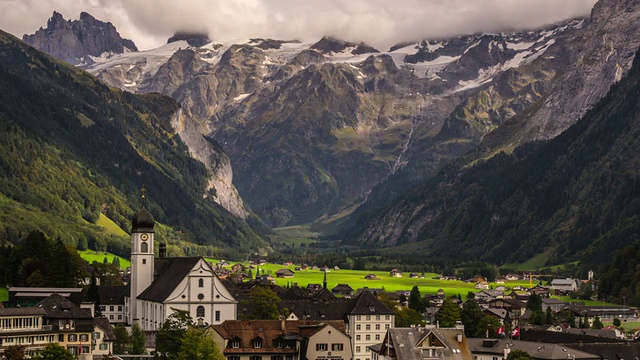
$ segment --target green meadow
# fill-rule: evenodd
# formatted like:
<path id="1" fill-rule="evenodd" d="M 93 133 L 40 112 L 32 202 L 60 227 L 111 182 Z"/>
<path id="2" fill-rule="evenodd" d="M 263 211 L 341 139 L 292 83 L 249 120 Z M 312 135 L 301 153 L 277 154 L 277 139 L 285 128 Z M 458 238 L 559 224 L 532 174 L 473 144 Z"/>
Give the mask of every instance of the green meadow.
<path id="1" fill-rule="evenodd" d="M 9 297 L 8 294 L 8 290 L 5 288 L 1 288 L 0 286 L 0 302 L 4 302 L 8 301 Z"/>
<path id="2" fill-rule="evenodd" d="M 91 263 L 94 261 L 101 263 L 103 262 L 105 257 L 106 257 L 109 263 L 112 263 L 114 258 L 119 256 L 110 253 L 104 252 L 99 252 L 91 250 L 84 251 L 77 251 L 83 259 L 88 262 Z M 120 264 L 120 268 L 123 269 L 130 267 L 130 261 L 124 258 L 119 257 Z"/>
<path id="3" fill-rule="evenodd" d="M 408 273 L 403 273 L 403 277 L 391 277 L 388 272 L 382 271 L 350 270 L 343 269 L 327 271 L 327 283 L 329 290 L 339 284 L 348 284 L 355 290 L 366 287 L 371 288 L 382 288 L 386 291 L 392 292 L 402 290 L 410 291 L 416 285 L 423 294 L 436 294 L 441 288 L 447 296 L 460 294 L 464 300 L 469 291 L 476 292 L 480 290 L 474 288 L 474 284 L 461 281 L 440 280 L 434 279 L 439 275 L 434 273 L 425 273 L 425 278 L 410 278 Z M 295 267 L 300 265 L 293 265 L 285 267 L 281 265 L 268 263 L 260 266 L 260 270 L 275 276 L 276 271 L 286 268 L 295 272 L 294 278 L 275 278 L 276 284 L 280 286 L 292 285 L 295 283 L 304 288 L 308 283 L 322 284 L 325 272 L 310 269 L 299 271 L 295 271 Z M 511 288 L 519 285 L 528 288 L 529 282 L 525 280 L 507 282 L 504 286 Z M 364 278 L 367 274 L 374 274 L 379 279 L 373 280 L 368 280 Z M 214 264 L 219 260 L 206 259 Z M 490 283 L 493 288 L 501 285 Z M 254 277 L 256 269 L 252 270 Z M 242 264 L 248 266 L 246 262 Z"/>

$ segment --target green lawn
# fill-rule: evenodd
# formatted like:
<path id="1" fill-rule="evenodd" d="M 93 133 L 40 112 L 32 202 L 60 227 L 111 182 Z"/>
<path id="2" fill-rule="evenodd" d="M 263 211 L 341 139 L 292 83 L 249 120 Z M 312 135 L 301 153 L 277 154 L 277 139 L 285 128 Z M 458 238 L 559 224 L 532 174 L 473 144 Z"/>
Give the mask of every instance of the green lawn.
<path id="1" fill-rule="evenodd" d="M 409 273 L 405 273 L 402 278 L 390 277 L 388 271 L 345 270 L 331 271 L 327 273 L 327 280 L 329 290 L 338 284 L 348 284 L 355 290 L 366 287 L 373 288 L 384 288 L 386 291 L 411 290 L 413 286 L 418 286 L 422 294 L 435 294 L 439 289 L 443 289 L 447 296 L 460 294 L 464 299 L 469 291 L 476 292 L 480 290 L 474 288 L 474 284 L 466 283 L 459 281 L 449 281 L 432 279 L 438 275 L 434 273 L 426 273 L 424 279 L 415 279 L 409 278 Z M 276 283 L 281 286 L 297 283 L 299 286 L 304 287 L 310 283 L 322 284 L 324 275 L 323 271 L 317 270 L 313 270 L 295 271 L 296 265 L 285 267 L 281 265 L 273 264 L 260 265 L 260 269 L 269 272 L 274 276 L 276 271 L 283 268 L 287 268 L 295 272 L 295 276 L 289 279 L 281 278 L 276 278 Z M 528 281 L 514 281 L 503 284 L 508 287 L 521 286 L 528 286 Z M 363 277 L 368 274 L 374 274 L 379 278 L 376 280 L 367 280 Z M 206 259 L 215 264 L 218 260 L 210 259 Z M 500 285 L 491 284 L 494 288 Z M 243 264 L 247 266 L 248 262 Z"/>
<path id="2" fill-rule="evenodd" d="M 94 260 L 95 261 L 102 263 L 105 257 L 106 257 L 110 264 L 112 263 L 114 258 L 117 256 L 110 253 L 104 252 L 99 252 L 91 250 L 84 251 L 77 251 L 83 259 L 91 264 Z M 119 257 L 120 264 L 120 268 L 125 269 L 130 266 L 130 261 L 124 258 Z"/>
<path id="3" fill-rule="evenodd" d="M 8 301 L 9 296 L 8 295 L 8 290 L 5 288 L 1 288 L 0 286 L 0 302 L 4 302 Z"/>
<path id="4" fill-rule="evenodd" d="M 556 298 L 563 301 L 567 303 L 584 303 L 584 305 L 589 306 L 597 306 L 601 305 L 606 306 L 616 305 L 620 305 L 621 304 L 617 304 L 609 303 L 601 301 L 593 300 L 589 300 L 573 299 L 568 296 L 553 296 L 553 298 Z"/>

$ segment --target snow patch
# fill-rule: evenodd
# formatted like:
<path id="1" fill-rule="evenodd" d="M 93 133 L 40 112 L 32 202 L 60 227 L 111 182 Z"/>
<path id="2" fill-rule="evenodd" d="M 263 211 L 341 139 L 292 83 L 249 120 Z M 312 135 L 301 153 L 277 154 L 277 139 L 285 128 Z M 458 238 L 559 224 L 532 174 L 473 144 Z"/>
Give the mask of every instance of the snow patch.
<path id="1" fill-rule="evenodd" d="M 252 93 L 246 93 L 236 96 L 232 101 L 239 102 L 243 100 L 248 97 Z"/>

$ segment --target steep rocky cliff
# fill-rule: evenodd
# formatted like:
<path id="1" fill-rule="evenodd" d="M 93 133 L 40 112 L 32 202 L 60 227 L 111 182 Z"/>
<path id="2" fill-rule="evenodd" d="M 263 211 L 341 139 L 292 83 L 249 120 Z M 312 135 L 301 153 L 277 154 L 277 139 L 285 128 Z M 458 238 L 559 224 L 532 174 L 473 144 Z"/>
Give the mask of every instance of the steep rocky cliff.
<path id="1" fill-rule="evenodd" d="M 132 40 L 122 38 L 111 23 L 99 21 L 86 12 L 81 12 L 79 20 L 73 21 L 65 20 L 61 14 L 55 11 L 48 21 L 46 29 L 41 28 L 32 35 L 24 35 L 23 40 L 37 49 L 50 54 L 62 60 L 74 65 L 93 62 L 92 57 L 105 57 L 125 52 L 138 51 Z"/>

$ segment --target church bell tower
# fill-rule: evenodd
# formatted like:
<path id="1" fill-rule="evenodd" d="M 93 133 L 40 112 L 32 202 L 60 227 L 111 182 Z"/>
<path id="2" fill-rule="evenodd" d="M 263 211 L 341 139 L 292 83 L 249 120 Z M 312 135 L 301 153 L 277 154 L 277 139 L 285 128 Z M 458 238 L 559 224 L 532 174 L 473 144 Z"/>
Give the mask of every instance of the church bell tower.
<path id="1" fill-rule="evenodd" d="M 140 211 L 134 215 L 132 219 L 131 266 L 130 293 L 130 313 L 129 324 L 140 323 L 142 309 L 138 309 L 137 302 L 137 297 L 153 283 L 154 275 L 154 218 L 143 205 Z"/>

